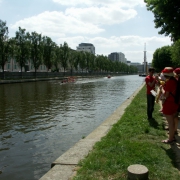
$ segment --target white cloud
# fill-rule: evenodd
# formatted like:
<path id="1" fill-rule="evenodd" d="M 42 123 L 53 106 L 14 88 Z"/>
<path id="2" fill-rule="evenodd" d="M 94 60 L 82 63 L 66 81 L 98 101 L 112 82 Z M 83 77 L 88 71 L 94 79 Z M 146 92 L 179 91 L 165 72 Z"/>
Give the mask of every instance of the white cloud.
<path id="1" fill-rule="evenodd" d="M 138 5 L 144 6 L 144 1 L 142 0 L 67 0 L 69 1 L 65 0 L 53 0 L 53 2 L 59 3 L 59 4 L 67 6 L 81 6 L 79 5 L 84 6 L 82 5 L 87 6 L 114 6 L 122 8 L 122 7 L 129 8 L 134 7 Z"/>
<path id="2" fill-rule="evenodd" d="M 171 43 L 169 38 L 164 36 L 143 37 L 133 35 L 133 29 L 127 29 L 132 35 L 122 36 L 118 36 L 115 33 L 114 36 L 107 35 L 111 30 L 103 28 L 111 25 L 123 23 L 124 22 L 135 17 L 138 13 L 133 8 L 139 5 L 144 6 L 144 0 L 78 0 L 52 0 L 63 5 L 72 6 L 74 7 L 69 7 L 62 12 L 52 11 L 47 11 L 37 15 L 18 21 L 12 25 L 11 24 L 9 28 L 17 31 L 19 26 L 26 29 L 29 32 L 35 31 L 43 35 L 51 37 L 57 44 L 62 44 L 66 41 L 71 48 L 75 49 L 79 44 L 83 42 L 95 44 L 94 45 L 96 49 L 96 54 L 102 54 L 107 55 L 113 52 L 123 52 L 128 60 L 135 62 L 143 62 L 143 57 L 144 45 L 146 42 L 147 55 L 147 59 L 149 63 L 152 59 L 152 55 L 156 49 L 165 45 L 170 45 Z M 106 38 L 102 32 L 105 32 L 106 29 Z"/>
<path id="3" fill-rule="evenodd" d="M 61 12 L 55 12 L 57 11 L 49 12 L 47 11 L 38 15 L 18 21 L 14 24 L 9 27 L 17 30 L 19 26 L 26 29 L 26 30 L 30 32 L 35 31 L 51 37 L 60 37 L 65 35 L 63 34 L 97 34 L 104 31 L 104 29 L 100 28 L 96 25 L 94 25 L 88 22 L 83 22 L 71 16 L 67 15 L 68 16 L 65 15 Z"/>
<path id="4" fill-rule="evenodd" d="M 70 8 L 66 10 L 65 14 L 68 16 L 75 17 L 75 18 L 84 22 L 88 22 L 90 23 L 104 25 L 104 24 L 108 25 L 117 24 L 121 23 L 135 17 L 137 14 L 137 12 L 133 9 L 129 9 L 125 10 L 115 7 L 110 8 L 108 7 L 100 7 L 102 8 L 95 7 L 91 7 L 89 8 Z"/>

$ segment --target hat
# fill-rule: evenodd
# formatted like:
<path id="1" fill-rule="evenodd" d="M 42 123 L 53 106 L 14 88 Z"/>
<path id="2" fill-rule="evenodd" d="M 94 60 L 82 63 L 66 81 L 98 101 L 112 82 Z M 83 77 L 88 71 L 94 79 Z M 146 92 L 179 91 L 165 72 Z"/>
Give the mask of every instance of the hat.
<path id="1" fill-rule="evenodd" d="M 159 77 L 159 80 L 165 81 L 165 78 L 163 73 L 161 73 Z"/>
<path id="2" fill-rule="evenodd" d="M 176 68 L 174 71 L 175 74 L 180 75 L 180 68 Z"/>
<path id="3" fill-rule="evenodd" d="M 166 76 L 171 76 L 169 77 L 174 76 L 173 69 L 172 67 L 165 67 L 162 71 L 163 75 Z"/>

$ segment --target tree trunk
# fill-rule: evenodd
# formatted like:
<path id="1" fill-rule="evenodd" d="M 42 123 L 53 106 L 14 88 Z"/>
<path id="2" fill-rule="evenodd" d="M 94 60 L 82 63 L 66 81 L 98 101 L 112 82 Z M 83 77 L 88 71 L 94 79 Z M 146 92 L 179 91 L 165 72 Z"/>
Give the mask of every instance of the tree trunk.
<path id="1" fill-rule="evenodd" d="M 63 76 L 65 76 L 65 67 L 64 70 Z"/>
<path id="2" fill-rule="evenodd" d="M 36 80 L 36 75 L 37 69 L 35 67 L 35 78 Z"/>
<path id="3" fill-rule="evenodd" d="M 22 65 L 21 68 L 21 80 L 23 78 L 22 71 Z"/>

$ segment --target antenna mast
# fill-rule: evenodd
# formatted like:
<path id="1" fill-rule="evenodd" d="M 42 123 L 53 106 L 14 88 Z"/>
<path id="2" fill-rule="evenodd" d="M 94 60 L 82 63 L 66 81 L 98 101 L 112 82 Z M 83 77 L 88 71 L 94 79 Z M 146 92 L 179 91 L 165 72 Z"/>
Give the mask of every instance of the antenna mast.
<path id="1" fill-rule="evenodd" d="M 147 63 L 146 58 L 146 44 L 145 42 L 144 49 L 144 74 L 146 74 L 146 67 Z"/>

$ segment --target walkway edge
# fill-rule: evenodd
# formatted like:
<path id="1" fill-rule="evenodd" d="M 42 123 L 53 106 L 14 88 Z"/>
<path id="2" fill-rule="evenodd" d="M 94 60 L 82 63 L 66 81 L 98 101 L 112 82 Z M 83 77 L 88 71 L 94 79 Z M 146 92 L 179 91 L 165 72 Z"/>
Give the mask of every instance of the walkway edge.
<path id="1" fill-rule="evenodd" d="M 79 161 L 85 158 L 92 149 L 96 142 L 100 141 L 102 137 L 104 137 L 109 131 L 115 123 L 119 121 L 124 113 L 127 106 L 131 103 L 134 98 L 138 93 L 144 86 L 144 82 L 134 93 L 117 108 L 103 123 L 92 132 L 85 138 L 79 141 L 72 147 L 53 162 L 51 165 L 52 168 L 43 176 L 39 179 L 42 180 L 70 180 L 76 174 L 77 170 L 77 166 Z"/>

